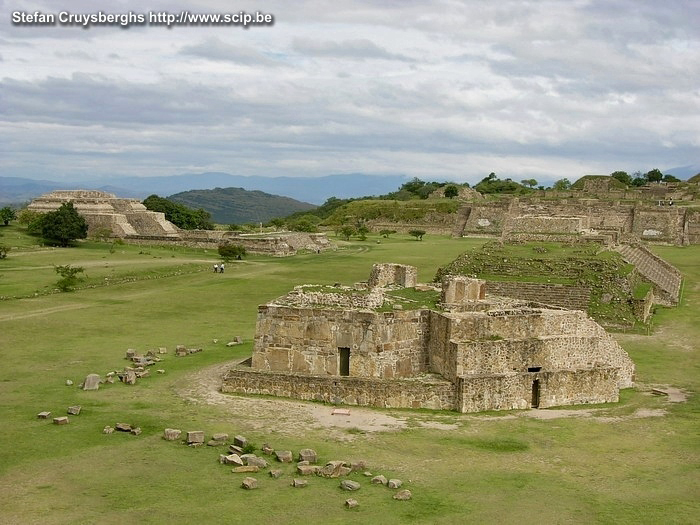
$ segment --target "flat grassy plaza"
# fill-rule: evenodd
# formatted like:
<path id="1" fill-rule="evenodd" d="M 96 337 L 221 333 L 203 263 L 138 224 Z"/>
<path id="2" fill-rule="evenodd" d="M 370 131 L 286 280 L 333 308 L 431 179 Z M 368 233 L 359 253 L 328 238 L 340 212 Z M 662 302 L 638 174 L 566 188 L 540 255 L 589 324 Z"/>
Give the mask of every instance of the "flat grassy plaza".
<path id="1" fill-rule="evenodd" d="M 334 406 L 265 397 L 224 395 L 216 392 L 224 366 L 251 354 L 258 305 L 286 293 L 298 284 L 349 284 L 366 279 L 374 262 L 393 262 L 418 266 L 420 282 L 431 281 L 437 270 L 465 251 L 480 248 L 485 239 L 455 239 L 426 234 L 422 242 L 406 235 L 338 243 L 338 250 L 283 258 L 252 256 L 227 264 L 225 274 L 214 274 L 211 267 L 220 260 L 214 250 L 87 241 L 72 248 L 42 247 L 19 226 L 0 227 L 0 243 L 13 247 L 0 265 L 0 523 L 274 523 L 283 524 L 338 523 L 697 523 L 700 515 L 700 347 L 700 246 L 651 248 L 682 271 L 685 279 L 681 304 L 675 310 L 658 307 L 648 334 L 614 334 L 636 364 L 636 388 L 623 391 L 620 403 L 543 410 L 492 412 L 478 414 L 350 407 L 350 416 L 331 415 Z M 394 501 L 391 488 L 371 484 L 361 471 L 349 475 L 363 487 L 352 493 L 340 490 L 338 480 L 311 476 L 307 488 L 292 488 L 296 464 L 281 464 L 267 458 L 283 475 L 275 480 L 264 470 L 256 474 L 260 488 L 249 491 L 240 488 L 244 476 L 217 461 L 226 447 L 192 447 L 162 438 L 164 428 L 244 436 L 259 449 L 265 443 L 278 450 L 316 449 L 320 460 L 365 460 L 367 472 L 401 480 L 414 496 L 410 501 Z M 134 385 L 103 384 L 98 391 L 83 391 L 78 386 L 88 374 L 123 370 L 127 348 L 143 353 L 166 346 L 168 351 L 153 371 Z M 57 293 L 55 265 L 83 266 L 85 279 L 74 292 Z M 655 385 L 669 385 L 688 393 L 687 401 L 675 402 L 650 392 Z M 36 416 L 42 410 L 62 417 L 73 404 L 83 408 L 66 426 Z M 102 432 L 120 421 L 142 428 L 141 435 Z M 184 357 L 174 356 L 178 344 L 203 351 Z M 348 510 L 343 504 L 351 496 L 360 506 Z M 243 345 L 226 346 L 236 335 L 243 338 Z"/>

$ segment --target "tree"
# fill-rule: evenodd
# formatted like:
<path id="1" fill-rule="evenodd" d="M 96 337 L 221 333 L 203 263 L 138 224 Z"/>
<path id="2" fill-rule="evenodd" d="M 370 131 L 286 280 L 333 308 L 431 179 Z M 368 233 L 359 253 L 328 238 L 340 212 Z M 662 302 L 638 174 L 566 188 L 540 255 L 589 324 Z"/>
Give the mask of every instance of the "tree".
<path id="1" fill-rule="evenodd" d="M 525 179 L 521 181 L 521 184 L 528 187 L 533 188 L 538 185 L 538 181 L 535 179 Z"/>
<path id="2" fill-rule="evenodd" d="M 154 194 L 146 198 L 143 203 L 148 210 L 164 213 L 166 219 L 174 224 L 179 228 L 188 230 L 199 229 L 207 230 L 214 229 L 210 214 L 202 209 L 193 210 L 184 205 L 158 196 Z"/>
<path id="3" fill-rule="evenodd" d="M 357 228 L 357 232 L 358 238 L 359 240 L 363 241 L 367 239 L 367 234 L 370 231 L 366 226 L 362 225 Z"/>
<path id="4" fill-rule="evenodd" d="M 628 186 L 632 186 L 633 182 L 632 178 L 627 172 L 623 171 L 615 171 L 610 174 L 611 177 Z"/>
<path id="5" fill-rule="evenodd" d="M 459 189 L 454 184 L 450 184 L 444 187 L 444 196 L 451 199 L 459 195 Z"/>
<path id="6" fill-rule="evenodd" d="M 231 244 L 220 244 L 218 247 L 218 252 L 225 262 L 229 262 L 233 258 L 240 260 L 244 256 L 246 255 L 246 250 L 244 246 Z"/>
<path id="7" fill-rule="evenodd" d="M 409 231 L 409 235 L 416 237 L 416 240 L 421 241 L 422 241 L 422 237 L 427 233 L 423 230 L 414 229 Z"/>
<path id="8" fill-rule="evenodd" d="M 54 267 L 56 273 L 60 275 L 61 279 L 56 282 L 56 286 L 63 292 L 73 291 L 74 287 L 83 279 L 77 275 L 85 271 L 83 267 L 72 267 L 69 265 L 59 265 Z"/>
<path id="9" fill-rule="evenodd" d="M 383 229 L 379 231 L 379 233 L 382 237 L 387 238 L 392 234 L 396 234 L 396 230 Z"/>
<path id="10" fill-rule="evenodd" d="M 678 182 L 682 182 L 681 180 L 674 176 L 670 174 L 665 174 L 662 180 L 665 182 L 669 183 L 670 182 L 674 183 Z"/>
<path id="11" fill-rule="evenodd" d="M 646 173 L 646 177 L 647 181 L 652 182 L 660 182 L 663 178 L 663 173 L 658 169 L 653 169 Z"/>
<path id="12" fill-rule="evenodd" d="M 570 181 L 566 178 L 562 178 L 564 179 L 557 180 L 552 187 L 555 190 L 561 191 L 571 189 L 571 185 Z"/>
<path id="13" fill-rule="evenodd" d="M 8 226 L 11 220 L 16 220 L 17 218 L 16 212 L 8 206 L 7 206 L 0 209 L 0 220 L 3 220 L 4 226 Z"/>
<path id="14" fill-rule="evenodd" d="M 44 214 L 40 221 L 40 229 L 42 237 L 47 240 L 57 243 L 61 246 L 66 247 L 73 241 L 77 239 L 83 239 L 87 237 L 88 226 L 86 220 L 77 212 L 71 201 L 61 205 L 58 210 Z"/>
<path id="15" fill-rule="evenodd" d="M 349 225 L 344 225 L 346 226 L 342 226 L 338 232 L 344 239 L 344 240 L 348 241 L 351 235 L 355 235 L 356 231 L 354 227 Z"/>

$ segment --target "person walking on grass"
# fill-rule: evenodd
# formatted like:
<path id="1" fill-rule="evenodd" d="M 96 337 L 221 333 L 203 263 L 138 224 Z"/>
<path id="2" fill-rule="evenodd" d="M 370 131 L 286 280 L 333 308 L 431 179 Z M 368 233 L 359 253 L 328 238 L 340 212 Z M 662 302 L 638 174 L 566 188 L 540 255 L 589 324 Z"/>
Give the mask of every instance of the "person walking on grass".
<path id="1" fill-rule="evenodd" d="M 221 263 L 219 267 L 219 271 L 220 273 L 224 273 L 224 263 Z"/>
<path id="2" fill-rule="evenodd" d="M 214 264 L 213 269 L 214 273 L 218 273 L 218 264 Z"/>

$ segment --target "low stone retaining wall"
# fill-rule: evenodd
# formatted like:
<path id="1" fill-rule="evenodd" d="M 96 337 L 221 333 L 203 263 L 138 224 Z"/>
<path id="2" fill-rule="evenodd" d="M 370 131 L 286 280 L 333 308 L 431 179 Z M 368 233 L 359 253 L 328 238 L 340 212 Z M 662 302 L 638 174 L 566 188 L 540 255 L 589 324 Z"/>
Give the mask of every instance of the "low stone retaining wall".
<path id="1" fill-rule="evenodd" d="M 591 291 L 589 287 L 558 284 L 534 283 L 511 281 L 486 281 L 486 288 L 487 294 L 514 298 L 529 301 L 534 301 L 563 308 L 587 311 L 590 300 Z"/>
<path id="2" fill-rule="evenodd" d="M 229 371 L 224 378 L 221 391 L 225 393 L 260 394 L 337 404 L 368 406 L 384 408 L 425 408 L 439 410 L 457 410 L 456 387 L 451 382 L 437 378 L 404 380 L 395 379 L 390 380 L 350 377 L 331 377 L 307 376 L 257 371 L 249 369 L 234 368 Z"/>

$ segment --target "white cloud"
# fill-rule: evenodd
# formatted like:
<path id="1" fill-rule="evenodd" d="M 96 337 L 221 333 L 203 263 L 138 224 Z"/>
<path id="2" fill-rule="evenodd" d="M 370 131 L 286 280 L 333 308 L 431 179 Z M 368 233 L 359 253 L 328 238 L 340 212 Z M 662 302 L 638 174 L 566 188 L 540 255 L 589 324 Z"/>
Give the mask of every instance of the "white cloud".
<path id="1" fill-rule="evenodd" d="M 236 9 L 274 13 L 273 27 L 133 27 L 129 29 L 13 26 L 6 16 L 0 29 L 0 51 L 3 67 L 0 77 L 0 167 L 4 175 L 81 177 L 90 174 L 166 175 L 195 170 L 274 175 L 322 175 L 341 172 L 404 173 L 413 176 L 475 181 L 494 170 L 502 176 L 575 179 L 585 173 L 697 164 L 700 129 L 700 48 L 698 11 L 690 0 L 672 2 L 583 0 L 530 2 L 418 1 L 387 2 L 327 0 L 314 2 L 265 2 L 265 7 L 236 5 Z M 111 5 L 109 13 L 173 9 L 167 1 L 143 4 L 124 0 Z M 212 1 L 185 2 L 189 12 L 222 12 L 221 3 Z M 53 3 L 18 1 L 11 10 L 57 11 Z M 97 12 L 90 0 L 71 3 L 71 12 Z"/>

